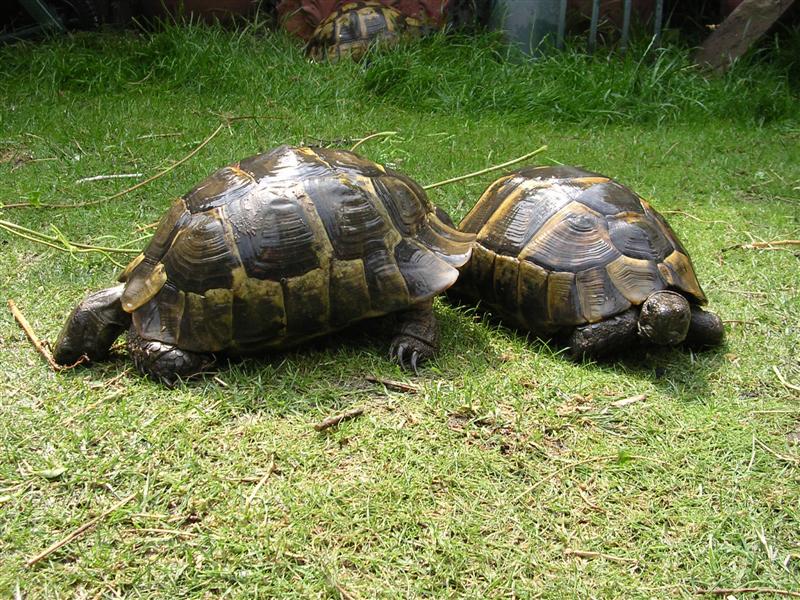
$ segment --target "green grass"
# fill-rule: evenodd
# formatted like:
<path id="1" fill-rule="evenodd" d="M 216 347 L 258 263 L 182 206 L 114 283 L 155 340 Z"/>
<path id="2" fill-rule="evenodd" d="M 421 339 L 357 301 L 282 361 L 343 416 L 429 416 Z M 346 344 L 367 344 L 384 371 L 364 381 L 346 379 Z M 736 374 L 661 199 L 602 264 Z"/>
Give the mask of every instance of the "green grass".
<path id="1" fill-rule="evenodd" d="M 0 318 L 0 594 L 30 597 L 414 597 L 694 597 L 694 588 L 754 585 L 800 590 L 800 453 L 789 435 L 800 428 L 798 394 L 778 382 L 773 366 L 791 383 L 800 384 L 800 283 L 797 251 L 723 250 L 742 241 L 800 238 L 800 115 L 792 50 L 751 56 L 724 79 L 702 80 L 679 48 L 634 53 L 625 61 L 571 52 L 531 64 L 505 63 L 494 40 L 434 40 L 372 59 L 371 65 L 312 65 L 282 36 L 191 28 L 144 35 L 82 36 L 0 49 L 0 203 L 94 201 L 126 187 L 131 179 L 75 184 L 82 177 L 115 173 L 154 174 L 189 152 L 220 123 L 219 114 L 259 116 L 230 126 L 189 162 L 134 194 L 81 209 L 0 209 L 0 217 L 45 232 L 54 226 L 72 240 L 116 246 L 143 236 L 137 229 L 156 220 L 172 200 L 220 165 L 279 144 L 328 141 L 344 145 L 372 131 L 395 130 L 400 134 L 361 146 L 365 156 L 394 165 L 424 183 L 462 174 L 549 144 L 546 161 L 576 164 L 611 175 L 640 192 L 667 216 L 690 251 L 713 309 L 729 321 L 727 346 L 713 352 L 652 351 L 606 363 L 573 364 L 546 346 L 441 302 L 437 306 L 444 333 L 442 354 L 415 379 L 385 360 L 387 340 L 375 333 L 336 336 L 315 346 L 222 366 L 217 374 L 170 391 L 132 372 L 123 349 L 111 362 L 57 374 L 48 371 L 5 309 Z M 87 291 L 111 285 L 118 270 L 103 257 L 61 254 L 4 234 L 0 233 L 0 296 L 15 299 L 41 337 L 53 341 L 69 310 Z M 25 560 L 132 492 L 136 499 L 32 569 Z M 431 198 L 460 218 L 492 179 L 485 177 L 436 190 Z M 366 407 L 366 415 L 321 435 L 310 426 L 323 417 L 356 404 Z M 366 375 L 414 381 L 420 393 L 403 395 L 366 382 Z M 638 563 L 565 556 L 565 549 L 601 552 Z M 647 400 L 619 409 L 607 408 L 615 399 L 646 393 Z M 275 471 L 246 505 L 274 458 Z"/>

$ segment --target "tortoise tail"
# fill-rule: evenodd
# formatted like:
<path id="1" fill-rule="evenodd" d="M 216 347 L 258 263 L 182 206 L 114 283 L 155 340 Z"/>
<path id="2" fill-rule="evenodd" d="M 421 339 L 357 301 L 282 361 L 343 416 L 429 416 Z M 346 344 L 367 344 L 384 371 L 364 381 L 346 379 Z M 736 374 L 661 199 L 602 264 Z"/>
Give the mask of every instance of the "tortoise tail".
<path id="1" fill-rule="evenodd" d="M 102 360 L 107 356 L 112 343 L 125 330 L 130 326 L 131 316 L 123 310 L 120 300 L 125 285 L 118 285 L 89 295 L 72 311 L 57 339 L 53 354 L 56 362 L 63 365 L 75 364 L 83 355 L 92 360 Z"/>

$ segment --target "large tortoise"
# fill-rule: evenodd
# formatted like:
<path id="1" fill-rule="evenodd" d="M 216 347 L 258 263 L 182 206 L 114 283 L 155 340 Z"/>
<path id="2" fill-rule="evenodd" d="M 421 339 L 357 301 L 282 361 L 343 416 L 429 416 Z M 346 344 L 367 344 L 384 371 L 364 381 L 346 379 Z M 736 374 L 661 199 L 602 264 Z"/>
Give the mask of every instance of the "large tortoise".
<path id="1" fill-rule="evenodd" d="M 416 370 L 417 362 L 435 354 L 439 330 L 432 311 L 432 297 L 448 288 L 458 278 L 457 268 L 469 259 L 473 237 L 444 224 L 419 185 L 408 177 L 344 150 L 283 146 L 219 170 L 172 204 L 144 252 L 130 263 L 120 277 L 122 284 L 90 295 L 73 310 L 56 343 L 54 355 L 57 362 L 70 365 L 84 355 L 93 361 L 105 358 L 114 339 L 129 328 L 128 347 L 139 370 L 167 383 L 205 368 L 217 353 L 241 355 L 290 346 L 369 318 L 399 312 L 397 331 L 390 350 L 393 357 Z"/>
<path id="2" fill-rule="evenodd" d="M 635 193 L 610 178 L 571 166 L 527 167 L 506 175 L 490 185 L 459 226 L 462 231 L 478 235 L 471 258 L 450 294 L 482 303 L 506 322 L 542 336 L 566 339 L 573 356 L 608 354 L 638 340 L 660 345 L 670 345 L 684 342 L 698 346 L 721 344 L 725 332 L 718 316 L 699 308 L 708 301 L 697 280 L 689 255 L 663 217 Z"/>
<path id="3" fill-rule="evenodd" d="M 310 57 L 317 61 L 327 60 L 334 62 L 345 56 L 357 60 L 365 55 L 371 44 L 379 41 L 383 43 L 394 43 L 403 35 L 417 35 L 423 33 L 423 23 L 418 19 L 401 14 L 398 10 L 375 1 L 366 0 L 346 3 L 339 7 L 318 25 L 306 46 L 306 51 Z"/>

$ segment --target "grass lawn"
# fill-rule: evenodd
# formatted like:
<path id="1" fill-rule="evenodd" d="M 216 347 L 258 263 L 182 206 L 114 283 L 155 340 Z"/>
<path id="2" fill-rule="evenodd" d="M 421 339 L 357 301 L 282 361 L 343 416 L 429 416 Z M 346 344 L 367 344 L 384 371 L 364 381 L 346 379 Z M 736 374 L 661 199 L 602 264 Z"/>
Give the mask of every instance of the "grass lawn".
<path id="1" fill-rule="evenodd" d="M 309 65 L 291 42 L 278 36 L 195 28 L 144 35 L 84 36 L 0 49 L 0 219 L 77 242 L 139 249 L 168 204 L 215 168 L 283 143 L 350 144 L 369 133 L 391 130 L 398 134 L 361 145 L 363 155 L 395 166 L 424 184 L 458 175 L 549 145 L 539 162 L 576 164 L 611 175 L 639 192 L 667 216 L 692 256 L 712 308 L 727 321 L 727 344 L 719 350 L 695 354 L 679 349 L 637 353 L 608 363 L 572 363 L 547 345 L 485 321 L 473 311 L 438 302 L 443 338 L 441 355 L 414 378 L 386 360 L 388 340 L 374 333 L 340 335 L 308 348 L 222 365 L 218 372 L 169 390 L 134 373 L 123 346 L 110 362 L 53 374 L 34 351 L 4 307 L 0 318 L 0 595 L 26 597 L 401 597 L 690 598 L 698 588 L 762 586 L 800 591 L 800 265 L 796 246 L 778 250 L 726 249 L 749 241 L 800 239 L 800 102 L 797 51 L 750 58 L 725 78 L 707 81 L 694 72 L 681 49 L 639 50 L 623 61 L 571 52 L 530 65 L 503 61 L 492 40 L 438 39 L 373 59 L 369 65 Z M 53 341 L 70 309 L 89 291 L 112 285 L 118 269 L 105 255 L 58 252 L 0 230 L 0 297 L 13 298 L 42 338 Z M 161 171 L 186 155 L 219 126 L 222 114 L 258 117 L 231 123 L 185 164 L 131 194 L 75 209 L 46 206 L 97 201 Z M 433 190 L 432 199 L 460 219 L 492 179 L 492 175 Z M 130 494 L 135 497 L 77 538 L 30 568 L 24 562 Z M 311 425 L 332 413 L 363 406 L 365 415 L 320 434 Z M 409 382 L 419 391 L 405 394 L 367 381 L 370 376 Z M 76 180 L 101 174 L 134 174 L 134 179 Z M 639 395 L 646 399 L 620 407 L 613 402 Z"/>

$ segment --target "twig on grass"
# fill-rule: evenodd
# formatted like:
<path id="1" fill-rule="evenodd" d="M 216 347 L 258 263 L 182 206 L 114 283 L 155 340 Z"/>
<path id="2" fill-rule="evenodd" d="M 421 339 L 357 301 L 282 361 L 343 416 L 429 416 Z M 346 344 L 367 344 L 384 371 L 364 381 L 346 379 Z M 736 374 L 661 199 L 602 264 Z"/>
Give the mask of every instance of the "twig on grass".
<path id="1" fill-rule="evenodd" d="M 735 249 L 763 249 L 767 250 L 780 249 L 781 246 L 789 246 L 800 245 L 800 240 L 786 239 L 788 240 L 775 240 L 763 242 L 755 242 L 738 244 L 721 249 L 724 252 Z"/>
<path id="2" fill-rule="evenodd" d="M 98 246 L 80 243 L 69 240 L 56 230 L 58 234 L 57 236 L 52 236 L 33 230 L 12 222 L 0 219 L 0 228 L 5 230 L 13 235 L 62 251 L 73 253 L 78 253 L 95 252 L 103 254 L 126 254 L 131 255 L 140 253 L 140 250 L 127 248 Z"/>
<path id="3" fill-rule="evenodd" d="M 359 407 L 326 418 L 313 426 L 314 430 L 320 432 L 338 425 L 344 421 L 355 418 L 362 415 L 364 412 L 364 407 Z"/>
<path id="4" fill-rule="evenodd" d="M 2 204 L 0 208 L 76 208 L 94 205 L 114 200 L 138 189 L 160 178 L 169 173 L 192 158 L 203 148 L 209 143 L 225 128 L 235 121 L 258 118 L 254 116 L 234 116 L 232 117 L 224 117 L 223 122 L 218 125 L 215 130 L 190 152 L 185 156 L 168 167 L 154 175 L 126 189 L 104 198 L 71 204 L 20 203 L 10 204 Z"/>
<path id="5" fill-rule="evenodd" d="M 682 210 L 661 210 L 660 213 L 663 214 L 676 214 L 688 217 L 698 222 L 705 222 L 705 221 L 686 211 Z"/>
<path id="6" fill-rule="evenodd" d="M 15 319 L 25 333 L 27 337 L 37 351 L 54 371 L 59 371 L 75 367 L 85 361 L 85 357 L 81 357 L 74 365 L 63 366 L 56 363 L 47 347 L 39 338 L 25 317 L 12 299 L 8 299 L 7 305 Z"/>
<path id="7" fill-rule="evenodd" d="M 772 449 L 768 446 L 756 438 L 754 438 L 756 443 L 763 449 L 778 459 L 791 464 L 798 464 L 799 460 L 793 457 L 780 454 Z"/>
<path id="8" fill-rule="evenodd" d="M 154 533 L 172 535 L 183 537 L 195 537 L 199 534 L 193 532 L 189 532 L 164 528 L 128 528 L 121 531 L 128 533 Z"/>
<path id="9" fill-rule="evenodd" d="M 547 150 L 548 146 L 544 145 L 536 150 L 527 154 L 509 161 L 496 165 L 471 173 L 431 184 L 422 187 L 427 190 L 471 178 L 496 170 L 503 168 L 528 159 Z"/>
<path id="10" fill-rule="evenodd" d="M 78 537 L 86 531 L 94 526 L 109 515 L 128 503 L 138 495 L 134 493 L 121 500 L 105 511 L 96 517 L 85 523 L 76 529 L 68 535 L 50 546 L 46 549 L 26 561 L 25 566 L 29 568 Z"/>
<path id="11" fill-rule="evenodd" d="M 123 391 L 119 390 L 106 395 L 102 397 L 98 400 L 86 406 L 82 409 L 63 421 L 61 426 L 66 427 L 72 424 L 78 418 L 90 412 L 102 404 L 118 398 L 123 395 Z"/>
<path id="12" fill-rule="evenodd" d="M 374 376 L 366 376 L 365 379 L 370 382 L 384 385 L 386 388 L 409 393 L 416 393 L 419 391 L 419 387 L 415 385 L 393 380 L 384 379 Z"/>
<path id="13" fill-rule="evenodd" d="M 617 408 L 621 408 L 632 404 L 646 400 L 647 396 L 646 394 L 640 394 L 624 398 L 610 403 L 609 407 Z"/>
<path id="14" fill-rule="evenodd" d="M 161 133 L 147 134 L 139 136 L 134 139 L 138 140 L 151 139 L 169 137 L 179 137 L 183 135 L 182 133 L 178 132 L 171 133 Z"/>
<path id="15" fill-rule="evenodd" d="M 524 497 L 530 494 L 543 484 L 563 473 L 569 471 L 586 464 L 616 460 L 623 458 L 618 454 L 612 455 L 605 455 L 593 457 L 574 462 L 544 477 L 530 486 L 523 492 L 513 499 L 511 503 L 516 503 Z M 625 455 L 625 458 L 630 459 L 648 460 L 665 466 L 664 462 L 654 458 L 638 455 Z"/>
<path id="16" fill-rule="evenodd" d="M 367 141 L 373 139 L 377 137 L 387 137 L 395 135 L 399 132 L 396 131 L 386 131 L 382 132 L 378 132 L 359 139 L 350 149 L 351 152 L 353 152 L 361 145 Z"/>
<path id="17" fill-rule="evenodd" d="M 77 207 L 93 205 L 113 200 L 132 192 L 162 177 L 189 160 L 216 137 L 225 127 L 229 125 L 230 119 L 219 124 L 217 128 L 188 154 L 184 157 L 158 173 L 124 190 L 105 198 L 75 204 L 70 207 Z"/>
<path id="18" fill-rule="evenodd" d="M 275 456 L 276 455 L 272 454 L 270 464 L 262 477 L 258 481 L 255 487 L 247 499 L 245 505 L 245 511 L 249 510 L 249 508 L 258 493 L 271 475 L 274 471 L 275 467 Z"/>
<path id="19" fill-rule="evenodd" d="M 564 549 L 564 556 L 574 556 L 587 559 L 600 558 L 608 560 L 613 562 L 638 564 L 638 560 L 636 559 L 620 557 L 600 552 L 571 549 Z"/>
<path id="20" fill-rule="evenodd" d="M 773 366 L 772 368 L 781 384 L 787 388 L 796 391 L 800 392 L 800 386 L 793 385 L 786 381 L 777 366 Z"/>
<path id="21" fill-rule="evenodd" d="M 143 173 L 131 173 L 129 174 L 113 174 L 92 176 L 79 179 L 74 182 L 75 184 L 79 184 L 88 182 L 106 180 L 116 179 L 131 178 L 141 177 Z"/>
<path id="22" fill-rule="evenodd" d="M 800 598 L 800 592 L 768 587 L 744 587 L 740 588 L 726 588 L 696 589 L 695 594 L 699 595 L 721 595 L 726 596 L 734 594 L 751 593 L 760 593 L 781 595 Z"/>

